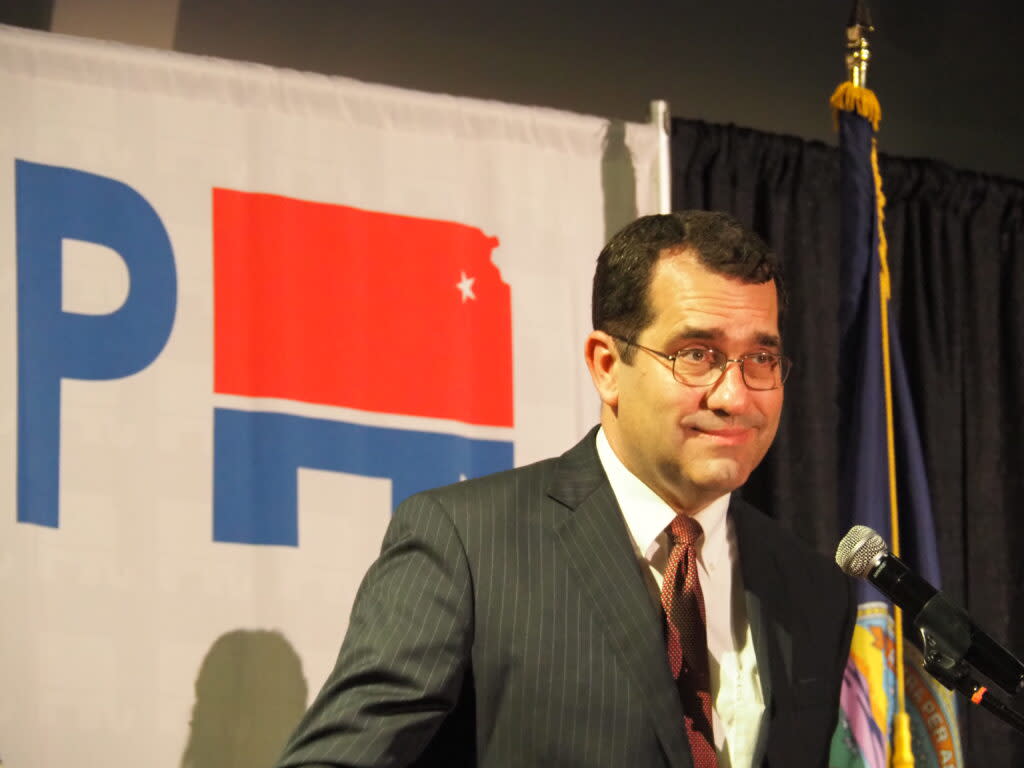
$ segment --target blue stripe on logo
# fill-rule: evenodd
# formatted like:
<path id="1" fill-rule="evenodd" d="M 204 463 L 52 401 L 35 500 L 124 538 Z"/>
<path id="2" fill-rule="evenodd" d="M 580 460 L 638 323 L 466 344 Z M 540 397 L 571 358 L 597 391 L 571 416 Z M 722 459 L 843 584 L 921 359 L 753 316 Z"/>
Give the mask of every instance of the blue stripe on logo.
<path id="1" fill-rule="evenodd" d="M 216 408 L 214 414 L 213 537 L 215 541 L 254 544 L 298 546 L 297 470 L 301 467 L 392 479 L 392 508 L 417 491 L 457 482 L 461 475 L 471 478 L 513 467 L 513 442 L 473 439 L 453 435 L 357 425 L 343 422 L 283 414 Z"/>

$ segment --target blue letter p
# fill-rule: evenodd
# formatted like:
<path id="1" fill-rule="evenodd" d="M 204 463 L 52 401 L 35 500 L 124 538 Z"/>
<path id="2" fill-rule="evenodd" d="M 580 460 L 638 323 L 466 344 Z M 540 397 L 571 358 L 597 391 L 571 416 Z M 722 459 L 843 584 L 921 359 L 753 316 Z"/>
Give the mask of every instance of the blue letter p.
<path id="1" fill-rule="evenodd" d="M 18 521 L 57 528 L 59 519 L 60 387 L 62 378 L 97 380 L 121 378 L 142 370 L 157 357 L 171 333 L 176 307 L 176 273 L 169 237 L 156 212 L 138 192 L 116 180 L 67 168 L 42 165 L 18 160 L 16 166 L 18 361 Z M 62 240 L 78 240 L 109 247 L 124 260 L 131 284 L 124 305 L 108 315 L 88 315 L 62 311 Z"/>

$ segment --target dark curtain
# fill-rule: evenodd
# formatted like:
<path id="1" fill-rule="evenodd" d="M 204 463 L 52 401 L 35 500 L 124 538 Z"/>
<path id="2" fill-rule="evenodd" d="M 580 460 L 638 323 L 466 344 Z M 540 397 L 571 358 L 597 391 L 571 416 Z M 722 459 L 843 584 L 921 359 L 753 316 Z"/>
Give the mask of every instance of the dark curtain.
<path id="1" fill-rule="evenodd" d="M 885 225 L 893 283 L 892 311 L 896 317 L 920 431 L 934 512 L 944 591 L 966 608 L 976 622 L 1019 657 L 1024 655 L 1024 521 L 1024 450 L 1020 441 L 1024 412 L 1024 183 L 951 169 L 939 162 L 881 156 L 880 164 L 887 201 Z M 781 257 L 789 300 L 782 327 L 786 351 L 795 361 L 779 436 L 766 461 L 744 489 L 745 496 L 829 555 L 845 530 L 837 518 L 838 419 L 837 398 L 839 205 L 837 149 L 826 145 L 734 127 L 677 119 L 672 124 L 673 208 L 717 209 L 731 212 L 762 235 Z M 968 704 L 962 732 L 966 765 L 1024 766 L 1024 739 L 988 713 Z M 1024 696 L 1015 707 L 1024 711 Z"/>

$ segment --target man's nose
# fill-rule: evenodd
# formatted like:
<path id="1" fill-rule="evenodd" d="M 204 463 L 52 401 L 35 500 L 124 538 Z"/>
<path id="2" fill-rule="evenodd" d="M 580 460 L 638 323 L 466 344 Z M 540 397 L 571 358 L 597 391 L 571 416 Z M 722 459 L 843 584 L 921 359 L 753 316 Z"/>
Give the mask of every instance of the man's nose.
<path id="1" fill-rule="evenodd" d="M 716 383 L 709 388 L 705 403 L 709 409 L 733 413 L 741 412 L 746 409 L 749 402 L 749 389 L 743 379 L 740 362 L 728 361 L 724 372 Z"/>

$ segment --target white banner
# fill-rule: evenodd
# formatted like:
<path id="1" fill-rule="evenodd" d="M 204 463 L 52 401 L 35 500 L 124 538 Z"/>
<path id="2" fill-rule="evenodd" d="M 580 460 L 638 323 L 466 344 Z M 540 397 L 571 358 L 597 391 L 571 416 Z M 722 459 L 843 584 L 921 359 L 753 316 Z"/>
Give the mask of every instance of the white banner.
<path id="1" fill-rule="evenodd" d="M 357 584 L 376 552 L 391 510 L 408 493 L 560 453 L 597 420 L 597 404 L 582 361 L 594 261 L 606 237 L 609 121 L 557 112 L 404 91 L 341 79 L 0 28 L 0 362 L 0 488 L 6 512 L 0 519 L 0 757 L 4 767 L 268 765 L 334 662 Z M 615 225 L 653 209 L 655 130 L 631 124 L 624 132 L 636 188 L 614 195 L 636 203 Z"/>

